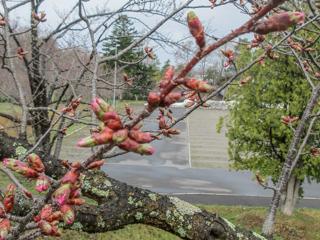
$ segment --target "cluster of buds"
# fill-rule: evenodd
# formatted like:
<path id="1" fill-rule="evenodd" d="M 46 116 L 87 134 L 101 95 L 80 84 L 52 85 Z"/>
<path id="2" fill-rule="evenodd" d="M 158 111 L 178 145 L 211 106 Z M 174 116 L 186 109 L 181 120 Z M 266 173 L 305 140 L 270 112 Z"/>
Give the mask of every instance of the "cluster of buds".
<path id="1" fill-rule="evenodd" d="M 44 206 L 38 215 L 33 218 L 44 235 L 51 236 L 59 236 L 61 235 L 60 231 L 58 227 L 59 222 L 63 220 L 65 224 L 69 225 L 74 223 L 75 217 L 75 213 L 72 207 L 76 205 L 81 205 L 86 202 L 80 197 L 80 190 L 81 184 L 79 179 L 80 175 L 80 169 L 81 165 L 79 162 L 71 163 L 69 170 L 60 181 L 60 186 L 56 189 L 52 195 L 52 203 Z"/>
<path id="2" fill-rule="evenodd" d="M 59 222 L 63 220 L 65 224 L 73 224 L 75 217 L 75 213 L 73 209 L 75 205 L 80 206 L 86 202 L 80 197 L 80 190 L 81 184 L 79 178 L 81 165 L 78 161 L 66 166 L 70 169 L 60 180 L 57 189 L 52 194 L 47 203 L 33 219 L 37 226 L 41 231 L 43 235 L 50 236 L 60 236 L 61 234 L 60 230 L 58 227 Z M 50 181 L 44 174 L 45 168 L 39 156 L 35 154 L 30 154 L 27 158 L 27 164 L 18 160 L 6 158 L 3 161 L 4 166 L 14 171 L 22 174 L 28 178 L 37 178 L 36 188 L 38 192 L 46 191 L 50 185 Z M 0 210 L 0 240 L 6 240 L 11 230 L 11 223 L 7 215 L 13 211 L 15 199 L 16 187 L 14 184 L 9 184 L 3 196 L 0 196 L 1 205 Z M 87 168 L 96 168 L 101 166 L 101 160 L 90 164 Z"/>
<path id="3" fill-rule="evenodd" d="M 21 60 L 23 60 L 24 56 L 29 52 L 25 51 L 22 47 L 19 47 L 17 50 L 17 57 Z"/>
<path id="4" fill-rule="evenodd" d="M 34 12 L 32 14 L 33 19 L 34 19 L 39 22 L 45 22 L 47 21 L 46 17 L 46 13 L 42 11 L 38 14 Z"/>
<path id="5" fill-rule="evenodd" d="M 221 50 L 222 53 L 227 59 L 228 60 L 224 63 L 224 67 L 227 68 L 233 63 L 235 58 L 234 53 L 234 51 L 230 49 L 226 49 L 228 50 Z"/>
<path id="6" fill-rule="evenodd" d="M 258 34 L 254 34 L 254 39 L 251 41 L 250 48 L 255 48 L 259 46 L 263 41 L 264 43 L 265 37 L 265 36 Z"/>
<path id="7" fill-rule="evenodd" d="M 118 114 L 109 104 L 100 98 L 96 98 L 92 101 L 91 106 L 98 119 L 101 121 L 102 125 L 99 132 L 95 132 L 90 136 L 80 140 L 77 145 L 80 147 L 90 147 L 107 144 L 115 144 L 120 148 L 127 151 L 138 153 L 142 155 L 150 155 L 154 153 L 153 147 L 148 144 L 154 139 L 151 133 L 141 131 L 141 125 L 137 125 L 131 129 L 125 128 Z"/>
<path id="8" fill-rule="evenodd" d="M 6 25 L 6 21 L 4 17 L 0 17 L 0 27 L 4 27 Z"/>
<path id="9" fill-rule="evenodd" d="M 160 82 L 159 87 L 160 91 L 149 92 L 147 100 L 148 104 L 148 109 L 151 111 L 157 107 L 159 106 L 162 107 L 168 107 L 174 103 L 180 100 L 182 96 L 181 92 L 167 92 L 167 89 L 169 89 L 174 86 L 175 86 L 175 82 L 174 84 L 173 81 L 175 71 L 173 67 L 169 66 L 166 70 L 162 79 Z"/>
<path id="10" fill-rule="evenodd" d="M 267 34 L 273 32 L 284 31 L 288 29 L 289 27 L 304 23 L 305 17 L 304 13 L 302 12 L 284 12 L 282 13 L 276 14 L 272 16 L 266 20 L 259 21 L 254 27 L 253 32 L 260 34 Z"/>
<path id="11" fill-rule="evenodd" d="M 15 159 L 9 158 L 5 158 L 3 161 L 3 165 L 13 171 L 22 175 L 27 178 L 34 179 L 38 178 L 40 173 L 35 169 L 34 169 L 32 165 L 31 166 L 21 161 Z"/>
<path id="12" fill-rule="evenodd" d="M 288 125 L 293 123 L 299 120 L 299 117 L 287 116 L 282 116 L 281 121 L 283 124 Z"/>
<path id="13" fill-rule="evenodd" d="M 150 59 L 155 60 L 156 58 L 153 51 L 153 48 L 147 47 L 145 47 L 144 50 L 147 55 Z"/>
<path id="14" fill-rule="evenodd" d="M 157 119 L 159 122 L 159 127 L 160 133 L 167 137 L 171 137 L 172 135 L 176 135 L 180 134 L 180 131 L 177 129 L 170 128 L 170 125 L 176 122 L 175 121 L 175 120 L 170 109 L 166 109 L 160 108 L 159 111 L 159 115 Z M 166 120 L 168 119 L 169 121 Z"/>
<path id="15" fill-rule="evenodd" d="M 195 13 L 196 12 L 190 11 L 187 15 L 187 19 L 188 25 L 190 32 L 195 39 L 198 46 L 202 49 L 204 48 L 206 43 L 205 41 L 204 28 L 201 22 Z"/>
<path id="16" fill-rule="evenodd" d="M 80 96 L 81 97 L 72 100 L 68 106 L 62 109 L 63 114 L 64 113 L 69 113 L 67 114 L 71 117 L 74 117 L 75 115 L 75 113 L 77 109 L 81 103 L 81 101 L 82 97 Z"/>
<path id="17" fill-rule="evenodd" d="M 31 154 L 27 156 L 27 160 L 28 164 L 18 160 L 10 158 L 5 158 L 3 161 L 3 165 L 11 170 L 24 176 L 24 177 L 36 180 L 36 189 L 38 192 L 42 192 L 47 191 L 50 186 L 51 183 L 47 176 L 44 175 L 45 168 L 42 161 L 38 155 L 34 154 Z M 28 197 L 32 197 L 30 192 L 24 192 Z"/>

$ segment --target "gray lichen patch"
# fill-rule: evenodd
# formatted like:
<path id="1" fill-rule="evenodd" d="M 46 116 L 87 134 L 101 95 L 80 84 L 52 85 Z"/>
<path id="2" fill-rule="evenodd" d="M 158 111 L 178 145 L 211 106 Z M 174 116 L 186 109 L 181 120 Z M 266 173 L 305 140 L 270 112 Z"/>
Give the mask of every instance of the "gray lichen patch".
<path id="1" fill-rule="evenodd" d="M 27 153 L 27 149 L 20 145 L 21 146 L 17 146 L 15 150 L 15 153 L 17 157 L 21 157 L 25 155 Z"/>
<path id="2" fill-rule="evenodd" d="M 181 227 L 180 226 L 177 230 L 177 232 L 180 236 L 181 237 L 183 238 L 186 237 L 186 233 L 187 234 L 185 230 Z"/>
<path id="3" fill-rule="evenodd" d="M 148 193 L 148 197 L 153 201 L 157 201 L 157 198 L 156 194 L 150 193 L 149 195 Z"/>
<path id="4" fill-rule="evenodd" d="M 141 212 L 137 212 L 135 215 L 136 220 L 140 221 L 141 220 L 143 219 L 143 214 Z"/>
<path id="5" fill-rule="evenodd" d="M 104 183 L 105 186 L 110 187 L 112 186 L 112 184 L 109 180 L 105 180 Z"/>
<path id="6" fill-rule="evenodd" d="M 175 205 L 176 208 L 179 213 L 183 215 L 194 215 L 195 213 L 199 213 L 203 211 L 199 208 L 191 204 L 181 200 L 175 197 L 168 197 L 170 198 L 170 202 Z"/>

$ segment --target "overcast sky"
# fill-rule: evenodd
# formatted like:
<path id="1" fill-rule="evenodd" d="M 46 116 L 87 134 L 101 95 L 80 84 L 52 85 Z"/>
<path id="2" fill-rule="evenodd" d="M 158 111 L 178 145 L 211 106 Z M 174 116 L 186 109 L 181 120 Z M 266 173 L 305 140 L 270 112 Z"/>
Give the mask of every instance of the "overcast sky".
<path id="1" fill-rule="evenodd" d="M 216 36 L 221 37 L 237 27 L 247 20 L 247 16 L 241 13 L 240 10 L 232 6 L 224 6 L 213 10 L 209 9 L 196 9 L 195 11 L 205 25 L 207 25 L 211 32 Z M 44 28 L 49 29 L 53 28 L 59 24 L 59 18 L 58 16 L 68 12 L 77 1 L 78 0 L 45 0 L 40 9 L 46 12 L 48 21 L 41 26 Z M 188 30 L 184 26 L 171 22 L 164 25 L 159 31 L 166 36 L 170 36 L 176 40 L 187 37 L 189 35 Z M 106 7 L 112 10 L 116 9 L 122 5 L 126 0 L 91 0 L 87 3 L 85 3 L 88 7 L 90 13 L 94 12 L 98 9 L 100 10 Z M 19 22 L 24 22 L 28 20 L 29 11 L 28 10 L 29 7 L 21 8 L 19 11 L 15 11 L 13 14 Z M 162 63 L 169 58 L 173 60 L 172 50 L 157 48 L 156 53 Z M 158 17 L 152 17 L 140 17 L 144 22 L 147 21 L 149 26 L 153 26 L 162 18 Z M 193 5 L 209 5 L 209 0 L 194 0 Z M 137 22 L 136 26 L 137 30 L 142 29 L 142 25 Z M 14 3 L 19 2 L 18 0 L 13 0 Z M 186 0 L 180 0 L 183 2 Z"/>

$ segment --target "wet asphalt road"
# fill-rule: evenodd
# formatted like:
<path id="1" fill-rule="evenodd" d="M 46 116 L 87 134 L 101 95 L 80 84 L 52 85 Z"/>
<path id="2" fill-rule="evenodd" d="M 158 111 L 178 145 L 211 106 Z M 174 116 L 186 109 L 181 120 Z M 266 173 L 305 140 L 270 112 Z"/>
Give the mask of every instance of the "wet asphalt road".
<path id="1" fill-rule="evenodd" d="M 226 169 L 208 169 L 184 168 L 153 166 L 141 166 L 122 164 L 106 164 L 103 169 L 109 174 L 109 176 L 132 185 L 165 194 L 176 195 L 185 200 L 193 203 L 202 204 L 215 204 L 261 206 L 268 206 L 272 192 L 269 190 L 265 190 L 258 185 L 253 179 L 251 173 L 244 171 L 240 172 L 230 171 Z M 315 207 L 320 208 L 320 186 L 317 184 L 304 184 L 306 200 L 300 201 L 299 206 L 304 207 Z"/>
<path id="2" fill-rule="evenodd" d="M 166 138 L 160 141 L 156 141 L 151 144 L 156 148 L 156 153 L 152 156 L 141 156 L 137 154 L 128 154 L 111 159 L 108 159 L 103 168 L 110 176 L 133 185 L 161 193 L 176 195 L 183 199 L 193 203 L 206 204 L 254 205 L 267 206 L 270 201 L 271 192 L 263 190 L 253 179 L 251 173 L 247 172 L 234 172 L 227 169 L 228 161 L 227 150 L 227 142 L 223 132 L 220 136 L 216 133 L 215 126 L 219 117 L 228 113 L 214 110 L 198 110 L 184 121 L 178 124 L 177 128 L 181 130 L 181 134 L 170 139 Z M 78 131 L 69 142 L 64 144 L 62 158 L 72 160 L 78 160 L 80 154 L 83 160 L 90 156 L 92 153 L 90 149 L 77 148 L 74 143 L 79 139 L 88 135 L 88 131 Z M 305 184 L 305 194 L 307 200 L 301 201 L 300 206 L 311 207 L 320 207 L 320 185 L 316 184 Z M 144 122 L 144 130 L 157 130 L 158 126 L 155 120 L 157 113 L 153 113 L 152 119 Z M 185 110 L 181 109 L 173 109 L 176 119 L 183 114 Z"/>

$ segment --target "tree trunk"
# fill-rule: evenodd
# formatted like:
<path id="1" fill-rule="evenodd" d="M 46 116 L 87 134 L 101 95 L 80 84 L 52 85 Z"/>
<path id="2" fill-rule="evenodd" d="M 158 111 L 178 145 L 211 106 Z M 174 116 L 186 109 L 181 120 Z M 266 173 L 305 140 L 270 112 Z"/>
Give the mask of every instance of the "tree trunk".
<path id="1" fill-rule="evenodd" d="M 39 41 L 37 23 L 31 15 L 31 52 L 32 56 L 31 69 L 32 74 L 30 83 L 33 103 L 34 108 L 41 107 L 48 107 L 48 101 L 46 84 L 47 84 L 44 74 L 41 73 L 41 65 L 45 70 L 45 57 L 41 55 L 39 47 Z M 47 110 L 43 110 L 41 111 L 32 111 L 31 113 L 33 121 L 33 127 L 36 141 L 44 135 L 50 126 L 50 122 L 49 115 Z M 49 150 L 50 137 L 49 133 L 44 139 L 40 145 L 45 152 Z M 36 13 L 37 12 L 35 1 L 31 1 L 32 6 L 32 10 Z M 40 60 L 43 62 L 41 64 Z"/>
<path id="2" fill-rule="evenodd" d="M 282 210 L 282 213 L 288 216 L 290 216 L 292 215 L 299 196 L 299 192 L 301 181 L 298 179 L 293 175 L 292 175 L 288 183 L 286 192 L 284 194 L 285 196 L 281 210 Z"/>
<path id="3" fill-rule="evenodd" d="M 210 213 L 177 198 L 158 194 L 150 191 L 128 185 L 111 178 L 101 171 L 85 171 L 81 179 L 82 183 L 82 193 L 86 196 L 96 201 L 99 206 L 86 204 L 76 209 L 77 216 L 74 227 L 83 231 L 90 232 L 104 232 L 112 230 L 120 229 L 127 225 L 140 223 L 156 227 L 172 233 L 184 239 L 197 240 L 211 240 L 215 239 L 236 240 L 244 239 L 251 240 L 262 240 L 267 239 L 254 232 L 242 229 L 234 225 L 230 222 L 214 213 Z M 13 145 L 28 148 L 31 147 L 24 142 L 20 143 L 18 139 L 9 137 L 4 133 L 0 133 L 0 144 L 4 144 L 0 152 L 0 159 L 7 157 L 16 157 L 16 152 Z M 20 214 L 26 214 L 28 211 L 28 199 L 21 199 L 25 195 L 21 194 L 21 196 L 15 200 L 20 203 L 15 205 L 18 209 L 14 210 Z M 48 170 L 57 174 L 58 168 L 62 169 L 62 166 L 53 166 Z M 58 163 L 51 159 L 45 162 Z M 60 172 L 60 176 L 64 173 Z"/>

